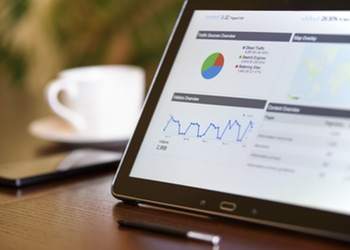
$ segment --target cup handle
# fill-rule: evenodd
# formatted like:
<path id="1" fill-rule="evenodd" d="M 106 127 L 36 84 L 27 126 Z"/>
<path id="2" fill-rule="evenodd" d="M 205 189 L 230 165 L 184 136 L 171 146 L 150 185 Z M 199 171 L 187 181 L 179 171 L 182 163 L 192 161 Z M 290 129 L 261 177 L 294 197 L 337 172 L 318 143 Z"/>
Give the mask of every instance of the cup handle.
<path id="1" fill-rule="evenodd" d="M 51 82 L 48 86 L 46 90 L 46 96 L 48 103 L 50 107 L 57 115 L 61 117 L 68 122 L 73 125 L 76 129 L 80 130 L 84 130 L 86 127 L 86 123 L 84 119 L 80 115 L 73 111 L 63 104 L 60 101 L 58 97 L 61 92 L 66 92 L 73 96 L 77 94 L 78 94 L 76 89 L 69 87 L 68 86 L 67 82 L 62 79 L 58 79 Z"/>

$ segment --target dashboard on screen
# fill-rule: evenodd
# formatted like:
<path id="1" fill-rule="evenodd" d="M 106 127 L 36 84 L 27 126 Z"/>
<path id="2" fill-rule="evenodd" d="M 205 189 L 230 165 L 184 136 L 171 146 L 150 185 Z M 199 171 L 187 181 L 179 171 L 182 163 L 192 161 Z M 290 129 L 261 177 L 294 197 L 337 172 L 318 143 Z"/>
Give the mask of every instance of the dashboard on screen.
<path id="1" fill-rule="evenodd" d="M 131 177 L 157 181 L 240 195 L 342 213 L 350 215 L 350 154 L 350 12 L 336 11 L 195 11 L 181 45 L 131 171 Z"/>

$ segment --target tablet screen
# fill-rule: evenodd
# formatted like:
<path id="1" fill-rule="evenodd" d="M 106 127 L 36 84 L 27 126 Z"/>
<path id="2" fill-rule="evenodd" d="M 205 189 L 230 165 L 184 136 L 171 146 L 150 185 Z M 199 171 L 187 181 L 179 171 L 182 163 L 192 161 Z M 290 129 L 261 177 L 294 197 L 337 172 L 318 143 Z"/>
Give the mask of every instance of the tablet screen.
<path id="1" fill-rule="evenodd" d="M 130 174 L 133 177 L 240 195 L 342 213 L 350 215 L 350 153 L 350 12 L 272 11 L 195 11 L 193 15 L 144 138 Z"/>

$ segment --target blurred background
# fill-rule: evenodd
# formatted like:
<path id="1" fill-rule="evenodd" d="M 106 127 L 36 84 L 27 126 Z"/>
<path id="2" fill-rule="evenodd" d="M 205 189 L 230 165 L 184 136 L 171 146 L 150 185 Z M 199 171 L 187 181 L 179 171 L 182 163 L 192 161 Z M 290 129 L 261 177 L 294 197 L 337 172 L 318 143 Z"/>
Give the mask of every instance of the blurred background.
<path id="1" fill-rule="evenodd" d="M 136 64 L 145 68 L 150 79 L 157 64 L 182 3 L 181 0 L 78 0 L 71 1 L 66 0 L 0 0 L 0 79 L 2 85 L 6 84 L 18 90 L 25 89 L 33 94 L 41 92 L 42 87 L 62 69 L 80 66 L 103 64 Z"/>
<path id="2" fill-rule="evenodd" d="M 40 142 L 25 139 L 29 138 L 27 126 L 32 120 L 44 116 L 50 112 L 43 95 L 43 90 L 48 81 L 56 77 L 58 73 L 63 69 L 81 66 L 108 64 L 133 64 L 143 67 L 146 71 L 148 87 L 158 63 L 183 1 L 178 0 L 33 0 L 0 0 L 0 136 L 0 157 L 1 161 L 16 159 L 17 155 L 26 156 L 29 148 Z"/>

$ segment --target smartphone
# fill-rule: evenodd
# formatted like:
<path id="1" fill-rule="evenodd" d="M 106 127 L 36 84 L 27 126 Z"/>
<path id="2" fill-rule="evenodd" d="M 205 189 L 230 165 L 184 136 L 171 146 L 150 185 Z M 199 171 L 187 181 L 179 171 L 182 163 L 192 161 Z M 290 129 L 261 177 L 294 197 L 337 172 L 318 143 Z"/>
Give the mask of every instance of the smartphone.
<path id="1" fill-rule="evenodd" d="M 78 149 L 67 153 L 61 153 L 29 161 L 6 163 L 0 163 L 0 185 L 14 187 L 18 188 L 39 183 L 84 173 L 99 171 L 117 169 L 122 153 L 95 149 Z"/>

